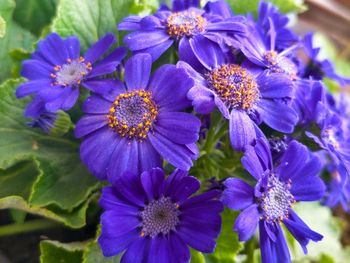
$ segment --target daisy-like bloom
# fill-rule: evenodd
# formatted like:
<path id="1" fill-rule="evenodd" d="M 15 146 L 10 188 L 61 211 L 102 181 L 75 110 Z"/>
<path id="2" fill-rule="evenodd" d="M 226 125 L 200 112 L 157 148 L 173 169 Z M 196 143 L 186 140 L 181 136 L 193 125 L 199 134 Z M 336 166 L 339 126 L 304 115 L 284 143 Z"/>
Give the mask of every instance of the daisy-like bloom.
<path id="1" fill-rule="evenodd" d="M 232 147 L 237 150 L 243 150 L 245 146 L 251 143 L 261 131 L 257 126 L 263 122 L 272 128 L 281 132 L 287 133 L 291 133 L 298 120 L 295 111 L 288 105 L 287 101 L 292 97 L 293 89 L 293 83 L 287 75 L 283 73 L 277 73 L 271 74 L 266 72 L 256 75 L 247 68 L 233 62 L 225 57 L 218 45 L 213 44 L 204 38 L 201 38 L 202 45 L 206 47 L 206 51 L 201 54 L 201 62 L 203 69 L 200 73 L 196 71 L 189 65 L 184 62 L 180 62 L 180 65 L 186 69 L 190 75 L 195 81 L 195 86 L 189 91 L 188 96 L 197 112 L 204 114 L 210 113 L 216 105 L 224 117 L 230 121 L 230 136 Z"/>
<path id="2" fill-rule="evenodd" d="M 248 241 L 253 235 L 259 226 L 261 255 L 263 263 L 290 263 L 291 259 L 281 226 L 282 222 L 289 231 L 300 244 L 306 254 L 308 252 L 306 247 L 310 240 L 317 241 L 322 239 L 321 235 L 311 230 L 298 216 L 292 209 L 292 205 L 296 202 L 303 201 L 313 201 L 318 200 L 323 197 L 325 191 L 325 187 L 323 182 L 318 175 L 321 169 L 321 163 L 317 156 L 312 155 L 306 147 L 295 141 L 291 142 L 281 160 L 279 166 L 273 167 L 270 150 L 267 142 L 264 138 L 259 138 L 255 146 L 248 146 L 245 155 L 242 159 L 242 163 L 245 168 L 253 177 L 257 182 L 254 187 L 240 179 L 236 178 L 230 178 L 225 181 L 226 188 L 223 194 L 222 199 L 224 204 L 231 209 L 236 210 L 243 210 L 236 220 L 234 227 L 234 231 L 238 232 L 239 241 Z"/>
<path id="3" fill-rule="evenodd" d="M 342 128 L 343 122 L 340 116 L 336 113 L 331 110 L 323 103 L 319 102 L 317 109 L 317 124 L 320 129 L 320 135 L 318 136 L 310 132 L 306 131 L 306 135 L 314 140 L 320 147 L 326 151 L 334 162 L 335 165 L 339 165 L 344 166 L 347 172 L 347 177 L 350 177 L 350 136 L 344 132 Z M 345 178 L 343 178 L 344 183 Z"/>
<path id="4" fill-rule="evenodd" d="M 199 137 L 200 122 L 198 118 L 191 114 L 180 111 L 189 106 L 190 102 L 186 97 L 188 90 L 193 86 L 193 82 L 183 69 L 178 68 L 174 65 L 163 65 L 150 77 L 152 62 L 150 54 L 137 54 L 127 61 L 125 67 L 125 80 L 126 88 L 120 80 L 109 93 L 102 95 L 95 94 L 87 99 L 83 106 L 83 110 L 86 115 L 77 123 L 75 132 L 76 138 L 85 137 L 80 149 L 81 158 L 93 174 L 102 180 L 108 178 L 111 182 L 127 170 L 138 174 L 156 167 L 162 167 L 162 157 L 174 166 L 183 170 L 188 170 L 192 165 L 192 160 L 197 158 L 198 149 L 195 143 Z"/>
<path id="5" fill-rule="evenodd" d="M 254 64 L 250 67 L 253 69 L 253 65 L 257 66 L 254 70 L 260 71 L 267 70 L 272 73 L 284 73 L 294 80 L 297 76 L 298 72 L 298 68 L 296 64 L 292 61 L 291 55 L 293 55 L 293 51 L 299 46 L 297 45 L 290 46 L 287 48 L 280 52 L 276 48 L 277 38 L 277 34 L 273 22 L 271 18 L 269 18 L 270 25 L 270 29 L 267 35 L 259 30 L 259 26 L 254 23 L 249 27 L 249 34 L 245 37 L 238 38 L 241 44 L 240 48 L 243 53 L 248 60 L 246 63 L 249 62 Z"/>
<path id="6" fill-rule="evenodd" d="M 43 40 L 38 43 L 38 48 L 32 55 L 31 59 L 24 61 L 22 67 L 21 75 L 29 80 L 29 81 L 19 86 L 16 92 L 17 99 L 30 95 L 35 95 L 45 102 L 45 107 L 48 112 L 55 112 L 61 109 L 68 110 L 73 107 L 78 98 L 80 85 L 94 92 L 99 93 L 106 92 L 106 88 L 110 87 L 113 81 L 109 79 L 100 79 L 96 77 L 115 72 L 116 68 L 126 54 L 126 48 L 117 48 L 101 61 L 98 61 L 116 41 L 115 35 L 109 33 L 97 42 L 86 52 L 84 56 L 80 56 L 80 43 L 78 37 L 69 37 L 62 39 L 57 33 L 51 33 Z"/>
<path id="7" fill-rule="evenodd" d="M 223 210 L 223 205 L 217 198 L 220 192 L 216 190 L 209 191 L 199 195 L 192 196 L 200 187 L 200 182 L 195 178 L 180 170 L 176 170 L 165 179 L 163 169 L 156 168 L 138 175 L 128 172 L 124 173 L 111 187 L 104 188 L 99 204 L 106 210 L 101 217 L 102 231 L 98 241 L 105 256 L 113 256 L 125 251 L 121 259 L 121 263 L 148 263 L 152 262 L 165 263 L 169 262 L 182 263 L 190 261 L 190 255 L 189 246 L 196 250 L 206 253 L 213 253 L 215 246 L 215 238 L 219 235 L 221 227 L 221 219 L 220 214 Z"/>
<path id="8" fill-rule="evenodd" d="M 197 55 L 194 49 L 202 48 L 204 51 L 206 47 L 199 44 L 196 42 L 198 36 L 203 36 L 215 42 L 222 43 L 227 33 L 234 34 L 245 34 L 245 27 L 241 21 L 245 20 L 241 17 L 235 17 L 225 18 L 219 15 L 226 13 L 232 13 L 227 5 L 222 1 L 221 6 L 213 5 L 210 8 L 210 12 L 207 12 L 203 9 L 199 9 L 199 1 L 180 0 L 174 0 L 172 10 L 164 5 L 154 15 L 143 17 L 131 16 L 126 18 L 119 24 L 118 29 L 120 30 L 135 31 L 125 36 L 124 41 L 129 48 L 135 52 L 145 52 L 152 55 L 153 61 L 158 58 L 174 43 L 178 44 L 179 56 L 181 60 L 185 60 L 189 62 L 197 63 Z"/>
<path id="9" fill-rule="evenodd" d="M 308 61 L 304 67 L 302 74 L 304 78 L 312 78 L 318 80 L 322 80 L 325 76 L 336 81 L 341 85 L 350 85 L 350 79 L 339 75 L 335 71 L 334 66 L 331 61 L 327 59 L 323 59 L 319 58 L 320 47 L 314 47 L 313 40 L 313 33 L 309 33 L 304 36 L 304 38 L 302 42 L 304 51 L 308 57 Z"/>

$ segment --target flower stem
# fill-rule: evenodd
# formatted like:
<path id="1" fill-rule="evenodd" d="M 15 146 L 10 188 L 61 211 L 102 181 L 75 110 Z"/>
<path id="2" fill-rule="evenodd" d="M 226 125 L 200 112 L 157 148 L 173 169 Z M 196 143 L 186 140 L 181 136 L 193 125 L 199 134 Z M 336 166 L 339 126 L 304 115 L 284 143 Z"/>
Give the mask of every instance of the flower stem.
<path id="1" fill-rule="evenodd" d="M 5 236 L 19 234 L 41 230 L 60 226 L 61 225 L 53 221 L 44 219 L 39 219 L 37 220 L 33 220 L 27 221 L 23 223 L 17 223 L 0 226 L 0 237 Z"/>

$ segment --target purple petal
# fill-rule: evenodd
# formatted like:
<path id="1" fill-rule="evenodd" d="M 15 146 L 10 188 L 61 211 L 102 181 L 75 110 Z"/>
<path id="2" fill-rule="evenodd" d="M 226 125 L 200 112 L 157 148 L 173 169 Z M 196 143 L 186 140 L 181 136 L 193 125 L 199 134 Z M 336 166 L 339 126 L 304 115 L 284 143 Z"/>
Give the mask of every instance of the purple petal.
<path id="1" fill-rule="evenodd" d="M 181 38 L 181 40 L 179 42 L 178 53 L 179 51 L 179 59 L 187 63 L 192 66 L 189 66 L 199 71 L 200 71 L 204 69 L 204 67 L 199 60 L 198 60 L 191 47 L 189 39 L 185 37 L 186 38 Z"/>
<path id="2" fill-rule="evenodd" d="M 200 186 L 200 182 L 194 177 L 190 176 L 184 176 L 177 184 L 176 188 L 171 189 L 167 192 L 173 201 L 180 203 L 180 204 L 190 196 L 199 190 Z"/>
<path id="3" fill-rule="evenodd" d="M 50 33 L 45 39 L 38 42 L 38 53 L 37 51 L 38 56 L 39 56 L 44 59 L 53 66 L 60 65 L 64 64 L 69 57 L 68 56 L 69 54 L 64 42 L 60 36 L 56 33 Z"/>
<path id="4" fill-rule="evenodd" d="M 220 65 L 224 64 L 224 56 L 219 46 L 215 43 L 209 40 L 201 35 L 196 35 L 195 37 L 191 38 L 189 42 L 192 50 L 196 57 L 201 63 L 204 66 L 209 70 L 213 69 Z"/>
<path id="5" fill-rule="evenodd" d="M 246 146 L 253 142 L 256 137 L 256 135 L 253 121 L 250 118 L 246 112 L 235 110 L 234 109 L 231 111 L 229 125 L 230 139 L 232 147 L 236 150 L 244 150 Z"/>
<path id="6" fill-rule="evenodd" d="M 185 243 L 178 235 L 174 233 L 175 234 L 170 234 L 169 241 L 169 250 L 171 254 L 169 258 L 171 263 L 184 262 L 189 262 L 191 257 L 190 251 L 186 244 Z"/>
<path id="7" fill-rule="evenodd" d="M 140 167 L 140 171 L 148 171 L 156 167 L 162 167 L 162 160 L 160 156 L 149 141 L 147 140 L 146 140 L 141 143 L 139 143 L 139 151 L 141 156 L 145 156 L 148 158 L 144 158 L 140 157 L 140 164 L 139 162 Z"/>
<path id="8" fill-rule="evenodd" d="M 187 95 L 188 99 L 192 100 L 192 104 L 196 112 L 203 114 L 208 114 L 213 110 L 215 106 L 214 99 L 213 99 L 215 95 L 214 95 L 212 91 L 203 86 L 194 86 L 194 87 L 190 89 Z"/>
<path id="9" fill-rule="evenodd" d="M 171 47 L 174 41 L 172 38 L 169 39 L 156 45 L 152 46 L 148 48 L 142 49 L 134 52 L 139 53 L 147 53 L 151 55 L 152 57 L 152 61 L 154 61 L 158 59 L 163 53 Z"/>
<path id="10" fill-rule="evenodd" d="M 294 110 L 289 106 L 281 102 L 271 100 L 261 99 L 258 103 L 258 110 L 262 120 L 265 123 L 272 128 L 278 131 L 286 133 L 293 133 L 294 127 L 298 121 L 298 116 Z"/>
<path id="11" fill-rule="evenodd" d="M 177 68 L 173 65 L 163 65 L 155 72 L 150 81 L 149 90 L 153 92 L 153 97 L 158 107 L 162 108 L 162 110 L 170 111 L 174 111 L 181 110 L 191 105 L 189 100 L 187 98 L 187 92 L 192 88 L 194 83 L 192 79 L 189 78 L 184 69 Z M 176 96 L 173 95 L 176 94 Z"/>
<path id="12" fill-rule="evenodd" d="M 156 126 L 154 125 L 156 130 L 164 136 L 170 140 L 176 143 L 181 144 L 187 144 L 192 143 L 197 141 L 200 135 L 198 135 L 201 124 L 198 118 L 190 114 L 182 112 L 162 112 L 158 114 Z"/>
<path id="13" fill-rule="evenodd" d="M 137 31 L 129 34 L 124 37 L 124 41 L 129 48 L 133 51 L 143 50 L 144 49 L 148 48 L 153 47 L 161 43 L 168 41 L 170 37 L 165 31 L 166 30 L 160 29 L 161 30 L 156 29 L 158 30 L 148 31 Z"/>
<path id="14" fill-rule="evenodd" d="M 141 182 L 146 194 L 147 194 L 149 200 L 158 199 L 161 195 L 163 193 L 164 177 L 164 173 L 162 169 L 160 168 L 155 168 L 151 170 L 143 172 L 141 175 Z"/>
<path id="15" fill-rule="evenodd" d="M 125 79 L 126 85 L 128 90 L 132 90 L 145 89 L 147 86 L 149 80 L 152 64 L 152 59 L 150 55 L 148 54 L 137 54 L 132 57 L 126 62 L 125 69 Z"/>
<path id="16" fill-rule="evenodd" d="M 75 129 L 75 136 L 76 138 L 80 138 L 89 134 L 99 129 L 108 125 L 108 121 L 106 116 L 104 115 L 84 115 L 78 122 Z"/>
<path id="17" fill-rule="evenodd" d="M 287 244 L 280 225 L 277 225 L 276 238 L 277 236 L 276 242 L 272 244 L 272 246 L 275 250 L 276 256 L 279 261 L 287 263 L 292 263 L 291 258 Z"/>
<path id="18" fill-rule="evenodd" d="M 290 232 L 300 244 L 302 247 L 305 254 L 307 254 L 307 247 L 306 247 L 309 242 L 310 239 L 314 241 L 319 241 L 323 239 L 323 236 L 314 231 L 311 230 L 298 216 L 295 212 L 291 210 L 290 213 L 289 218 L 283 221 L 287 228 Z"/>
<path id="19" fill-rule="evenodd" d="M 256 180 L 260 180 L 265 170 L 262 165 L 260 160 L 257 155 L 254 147 L 249 145 L 246 148 L 244 155 L 241 160 L 241 162 L 244 167 Z"/>
<path id="20" fill-rule="evenodd" d="M 118 30 L 125 31 L 130 31 L 139 30 L 140 28 L 140 22 L 142 18 L 139 16 L 132 15 L 132 16 L 125 17 L 122 21 L 118 26 Z"/>
<path id="21" fill-rule="evenodd" d="M 102 250 L 104 256 L 113 256 L 118 254 L 122 251 L 126 249 L 133 240 L 137 238 L 138 234 L 137 228 L 139 223 L 137 217 L 133 216 L 121 216 L 116 214 L 112 211 L 105 211 L 101 216 L 101 223 L 102 227 L 101 234 L 98 240 Z"/>
<path id="22" fill-rule="evenodd" d="M 70 92 L 67 96 L 63 103 L 62 104 L 62 109 L 64 110 L 68 110 L 72 108 L 74 106 L 78 99 L 79 95 L 79 89 L 77 88 L 72 88 Z"/>
<path id="23" fill-rule="evenodd" d="M 169 238 L 162 235 L 161 235 L 151 239 L 150 247 L 149 250 L 149 254 L 150 256 L 148 258 L 147 263 L 169 262 L 170 252 L 168 247 L 169 243 Z"/>
<path id="24" fill-rule="evenodd" d="M 132 216 L 137 217 L 139 213 L 139 208 L 131 205 L 118 197 L 115 193 L 117 190 L 110 186 L 109 186 L 102 188 L 102 193 L 100 198 L 99 201 L 99 206 L 103 208 L 105 210 L 111 210 L 116 214 Z"/>
<path id="25" fill-rule="evenodd" d="M 115 36 L 111 33 L 108 33 L 100 39 L 89 48 L 86 52 L 84 56 L 85 60 L 93 64 L 94 63 L 105 53 L 106 53 L 109 48 L 116 42 L 116 40 Z"/>
<path id="26" fill-rule="evenodd" d="M 114 62 L 116 66 L 120 64 L 123 59 L 127 54 L 127 48 L 123 47 L 119 47 L 114 50 L 106 57 L 100 62 L 103 63 L 107 63 Z"/>
<path id="27" fill-rule="evenodd" d="M 110 108 L 112 104 L 108 101 L 99 96 L 95 95 L 88 97 L 85 101 L 82 107 L 82 109 L 84 113 L 97 114 L 108 114 L 109 112 L 109 108 Z"/>
<path id="28" fill-rule="evenodd" d="M 292 97 L 293 91 L 293 83 L 285 74 L 281 73 L 276 73 L 268 75 L 267 75 L 263 73 L 257 78 L 257 82 L 259 86 L 259 89 L 263 98 L 279 98 Z"/>
<path id="29" fill-rule="evenodd" d="M 135 239 L 123 255 L 120 262 L 123 263 L 143 263 L 148 260 L 149 255 L 149 251 L 151 239 L 142 237 L 137 237 L 139 238 L 135 238 Z"/>
<path id="30" fill-rule="evenodd" d="M 84 81 L 82 84 L 85 88 L 97 94 L 105 94 L 110 92 L 111 90 L 112 89 L 119 85 L 119 80 L 111 79 L 89 79 L 91 80 Z M 108 110 L 111 105 L 111 103 L 108 108 Z"/>
<path id="31" fill-rule="evenodd" d="M 88 78 L 93 78 L 98 76 L 107 75 L 105 74 L 110 74 L 116 71 L 116 69 L 117 63 L 113 61 L 107 63 L 101 62 L 96 65 L 94 65 L 91 72 L 89 73 Z"/>
<path id="32" fill-rule="evenodd" d="M 43 79 L 46 81 L 51 81 L 51 79 L 50 74 L 54 71 L 53 67 L 51 68 L 47 63 L 39 61 L 40 60 L 25 60 L 22 64 L 22 66 L 21 75 L 26 78 L 32 80 L 36 80 Z"/>
<path id="33" fill-rule="evenodd" d="M 105 129 L 101 129 L 84 139 L 80 146 L 80 156 L 82 160 L 86 165 L 91 173 L 98 178 L 102 180 L 105 180 L 107 176 L 106 174 L 108 166 L 111 160 L 110 157 L 120 141 L 120 137 L 108 127 L 103 128 Z"/>
<path id="34" fill-rule="evenodd" d="M 237 218 L 234 225 L 234 231 L 238 232 L 239 240 L 242 241 L 246 241 L 250 239 L 254 234 L 256 230 L 259 221 L 260 215 L 258 209 L 258 205 L 254 204 L 243 210 L 243 211 Z"/>
<path id="35" fill-rule="evenodd" d="M 74 37 L 67 37 L 64 41 L 65 44 L 68 52 L 68 57 L 73 60 L 74 59 L 76 59 L 80 57 L 80 42 L 78 38 L 73 36 Z"/>
<path id="36" fill-rule="evenodd" d="M 191 153 L 186 146 L 174 143 L 160 134 L 158 133 L 149 133 L 149 139 L 152 145 L 164 159 L 174 166 L 181 169 L 188 171 L 192 165 Z"/>
<path id="37" fill-rule="evenodd" d="M 16 90 L 16 97 L 19 98 L 30 95 L 30 94 L 38 92 L 39 90 L 51 88 L 51 81 L 43 79 L 39 79 L 41 80 L 37 80 L 26 82 L 20 85 Z"/>
<path id="38" fill-rule="evenodd" d="M 135 140 L 130 140 L 126 138 L 123 138 L 115 149 L 111 156 L 111 160 L 108 166 L 107 171 L 108 180 L 112 183 L 120 177 L 123 177 L 125 172 L 128 171 L 132 173 L 139 174 L 139 157 L 140 159 L 138 147 L 139 142 Z"/>
<path id="39" fill-rule="evenodd" d="M 253 204 L 254 200 L 254 190 L 250 185 L 246 183 L 242 180 L 237 178 L 229 178 L 227 179 L 226 179 L 224 185 L 225 183 L 226 188 L 223 193 L 222 198 L 222 202 L 229 208 L 233 210 L 242 210 Z"/>

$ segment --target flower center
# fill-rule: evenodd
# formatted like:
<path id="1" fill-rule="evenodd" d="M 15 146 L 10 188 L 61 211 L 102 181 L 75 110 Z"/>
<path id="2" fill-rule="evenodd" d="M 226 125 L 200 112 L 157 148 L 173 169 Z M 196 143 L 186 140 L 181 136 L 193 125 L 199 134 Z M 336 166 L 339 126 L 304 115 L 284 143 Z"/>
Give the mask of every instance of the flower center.
<path id="1" fill-rule="evenodd" d="M 175 230 L 176 225 L 179 223 L 179 216 L 180 212 L 177 204 L 172 203 L 169 197 L 161 197 L 160 199 L 151 201 L 144 209 L 141 213 L 142 222 L 143 226 L 142 227 L 141 236 L 151 236 L 152 238 L 160 234 L 167 235 L 171 230 Z"/>
<path id="2" fill-rule="evenodd" d="M 167 31 L 170 36 L 176 38 L 180 38 L 184 36 L 188 37 L 196 33 L 204 32 L 206 23 L 206 19 L 199 15 L 194 12 L 184 11 L 181 12 L 177 12 L 172 14 L 167 18 L 166 23 Z"/>
<path id="3" fill-rule="evenodd" d="M 295 64 L 295 63 L 288 58 L 283 56 L 278 57 L 278 55 L 276 51 L 266 51 L 264 55 L 264 59 L 265 61 L 269 66 L 270 70 L 274 73 L 284 73 L 288 75 L 291 79 L 295 79 L 297 75 L 297 68 Z"/>
<path id="4" fill-rule="evenodd" d="M 211 88 L 228 106 L 239 109 L 248 110 L 252 107 L 259 97 L 260 95 L 258 88 L 258 86 L 253 77 L 247 70 L 243 68 L 238 65 L 232 64 L 227 64 L 213 70 L 207 74 L 207 79 L 209 83 Z"/>
<path id="5" fill-rule="evenodd" d="M 83 56 L 78 59 L 74 60 L 68 59 L 66 64 L 55 66 L 54 69 L 57 73 L 52 73 L 51 76 L 55 81 L 54 80 L 54 85 L 72 86 L 73 85 L 80 84 L 85 75 L 89 73 L 92 69 L 91 63 L 86 63 L 85 64 Z"/>
<path id="6" fill-rule="evenodd" d="M 289 217 L 289 210 L 292 204 L 296 202 L 293 196 L 290 192 L 291 182 L 286 183 L 279 180 L 276 176 L 272 174 L 268 181 L 268 186 L 266 191 L 262 195 L 260 199 L 260 208 L 262 209 L 263 215 L 262 219 L 271 222 L 279 222 Z"/>
<path id="7" fill-rule="evenodd" d="M 144 90 L 138 90 L 120 94 L 115 100 L 113 104 L 110 108 L 108 118 L 109 126 L 121 135 L 122 137 L 135 138 L 142 140 L 146 138 L 148 133 L 152 127 L 153 123 L 158 115 L 158 109 L 153 100 L 152 99 L 152 93 Z"/>

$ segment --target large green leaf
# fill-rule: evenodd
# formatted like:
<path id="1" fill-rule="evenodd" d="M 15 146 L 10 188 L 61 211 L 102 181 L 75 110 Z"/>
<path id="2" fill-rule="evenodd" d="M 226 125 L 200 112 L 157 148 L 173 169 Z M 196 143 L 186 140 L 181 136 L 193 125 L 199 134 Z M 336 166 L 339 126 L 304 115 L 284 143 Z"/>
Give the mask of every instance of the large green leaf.
<path id="1" fill-rule="evenodd" d="M 1 125 L 0 130 L 0 169 L 6 169 L 22 160 L 30 160 L 35 159 L 39 161 L 39 167 L 42 172 L 36 179 L 31 192 L 30 201 L 30 205 L 41 206 L 46 206 L 52 204 L 56 205 L 63 209 L 70 210 L 85 202 L 89 195 L 97 188 L 98 184 L 97 180 L 91 175 L 80 161 L 79 152 L 79 143 L 67 137 L 56 137 L 47 135 L 43 133 L 38 129 L 33 129 L 26 126 L 27 121 L 23 116 L 23 110 L 27 100 L 16 100 L 14 94 L 16 86 L 21 83 L 19 80 L 9 80 L 0 86 L 0 121 Z"/>
<path id="2" fill-rule="evenodd" d="M 35 39 L 33 35 L 28 31 L 23 29 L 19 25 L 12 21 L 12 16 L 15 6 L 15 2 L 12 0 L 0 0 L 0 17 L 2 17 L 2 23 L 0 20 L 0 25 L 6 23 L 6 32 L 3 28 L 4 37 L 0 39 L 0 82 L 9 77 L 15 64 L 15 61 L 13 61 L 9 54 L 10 49 L 21 48 L 26 50 L 30 50 Z"/>
<path id="3" fill-rule="evenodd" d="M 43 28 L 50 23 L 54 15 L 56 10 L 57 0 L 16 0 L 16 8 L 14 12 L 14 19 L 19 25 L 28 30 L 34 34 L 39 36 Z"/>
<path id="4" fill-rule="evenodd" d="M 260 1 L 261 0 L 228 0 L 227 2 L 230 4 L 235 14 L 244 14 L 251 13 L 255 15 L 257 14 L 258 8 Z M 270 2 L 277 6 L 280 10 L 280 11 L 284 13 L 291 12 L 299 12 L 304 10 L 305 8 L 303 4 L 301 3 L 304 1 L 294 0 L 269 0 L 265 2 Z"/>
<path id="5" fill-rule="evenodd" d="M 40 243 L 40 253 L 41 251 L 40 260 L 41 263 L 81 263 L 82 261 L 83 250 L 86 244 L 80 242 L 65 244 L 55 241 L 46 240 Z"/>
<path id="6" fill-rule="evenodd" d="M 59 33 L 62 36 L 76 35 L 80 39 L 83 50 L 86 50 L 90 45 L 98 40 L 102 36 L 108 32 L 112 32 L 116 33 L 117 31 L 116 27 L 118 22 L 127 15 L 134 1 L 132 0 L 61 0 L 58 5 L 57 10 L 57 15 L 52 24 L 52 31 Z"/>

